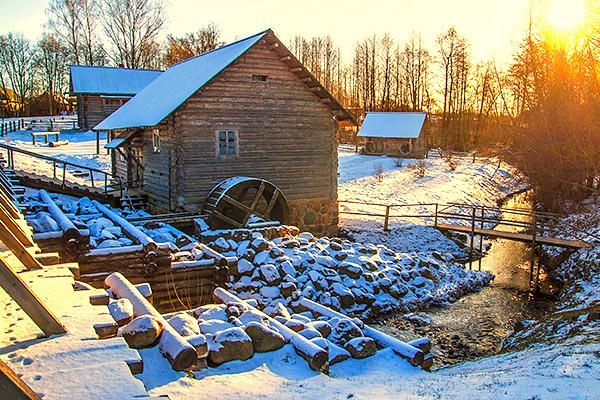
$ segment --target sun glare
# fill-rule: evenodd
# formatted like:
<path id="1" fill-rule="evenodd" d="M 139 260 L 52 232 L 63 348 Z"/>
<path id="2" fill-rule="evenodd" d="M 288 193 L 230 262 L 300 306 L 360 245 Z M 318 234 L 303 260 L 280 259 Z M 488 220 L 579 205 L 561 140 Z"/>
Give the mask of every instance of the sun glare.
<path id="1" fill-rule="evenodd" d="M 553 28 L 557 30 L 566 32 L 575 30 L 582 26 L 585 18 L 586 9 L 585 0 L 549 0 L 547 4 L 546 17 L 548 24 Z"/>

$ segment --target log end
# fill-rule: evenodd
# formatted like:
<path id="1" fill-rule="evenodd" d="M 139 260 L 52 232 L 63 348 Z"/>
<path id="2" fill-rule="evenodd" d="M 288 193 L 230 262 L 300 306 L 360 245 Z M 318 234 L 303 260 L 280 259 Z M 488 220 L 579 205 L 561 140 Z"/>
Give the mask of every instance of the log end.
<path id="1" fill-rule="evenodd" d="M 181 350 L 174 359 L 170 359 L 173 369 L 180 371 L 185 371 L 194 369 L 194 366 L 198 360 L 198 356 L 196 350 L 192 347 Z"/>

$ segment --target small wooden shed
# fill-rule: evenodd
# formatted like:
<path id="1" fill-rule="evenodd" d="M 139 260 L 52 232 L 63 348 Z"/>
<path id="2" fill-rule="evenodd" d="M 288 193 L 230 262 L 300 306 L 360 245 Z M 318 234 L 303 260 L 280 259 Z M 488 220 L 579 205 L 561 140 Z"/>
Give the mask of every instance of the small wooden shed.
<path id="1" fill-rule="evenodd" d="M 155 70 L 131 69 L 112 67 L 107 67 L 72 65 L 70 69 L 70 96 L 76 96 L 77 102 L 78 121 L 80 129 L 87 130 L 91 129 L 119 108 L 156 78 L 162 72 Z"/>
<path id="2" fill-rule="evenodd" d="M 109 131 L 114 138 L 106 147 L 112 149 L 114 172 L 140 188 L 155 209 L 172 211 L 179 210 L 204 210 L 206 197 L 219 195 L 212 189 L 221 183 L 226 187 L 249 180 L 243 179 L 231 181 L 231 177 L 250 177 L 271 182 L 284 194 L 290 210 L 281 222 L 294 224 L 317 233 L 333 234 L 337 228 L 337 147 L 336 134 L 338 121 L 354 121 L 352 117 L 338 102 L 306 69 L 271 31 L 267 30 L 172 66 L 112 115 L 96 126 L 96 130 Z"/>
<path id="3" fill-rule="evenodd" d="M 385 154 L 394 156 L 405 157 L 424 158 L 427 153 L 427 136 L 424 131 L 424 126 L 426 119 L 426 113 L 422 112 L 368 112 L 360 128 L 357 136 L 364 139 L 364 152 L 367 154 Z"/>

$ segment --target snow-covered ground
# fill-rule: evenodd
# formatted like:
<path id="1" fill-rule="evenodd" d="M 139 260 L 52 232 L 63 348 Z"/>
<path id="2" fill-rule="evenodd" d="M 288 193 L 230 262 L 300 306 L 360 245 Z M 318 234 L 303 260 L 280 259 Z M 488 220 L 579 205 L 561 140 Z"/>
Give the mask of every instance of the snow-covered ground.
<path id="1" fill-rule="evenodd" d="M 32 144 L 32 131 L 25 130 L 9 133 L 4 139 L 4 143 L 14 146 L 20 149 L 27 150 L 47 156 L 54 157 L 67 162 L 104 171 L 110 171 L 110 157 L 103 147 L 106 143 L 106 133 L 102 133 L 100 137 L 100 155 L 96 151 L 96 133 L 91 131 L 84 132 L 68 130 L 60 132 L 60 140 L 65 140 L 70 143 L 62 146 L 52 147 L 45 143 L 43 138 L 37 137 L 36 146 Z M 53 176 L 53 162 L 27 156 L 14 151 L 15 169 L 43 176 Z M 85 184 L 89 184 L 89 177 L 74 176 L 73 172 L 77 173 L 77 168 L 70 166 L 66 168 L 69 181 Z M 94 175 L 96 185 L 103 184 L 105 178 L 100 174 Z M 57 167 L 57 176 L 62 179 L 62 164 Z M 1 153 L 6 153 L 6 149 L 0 149 Z M 50 140 L 56 140 L 51 135 Z"/>

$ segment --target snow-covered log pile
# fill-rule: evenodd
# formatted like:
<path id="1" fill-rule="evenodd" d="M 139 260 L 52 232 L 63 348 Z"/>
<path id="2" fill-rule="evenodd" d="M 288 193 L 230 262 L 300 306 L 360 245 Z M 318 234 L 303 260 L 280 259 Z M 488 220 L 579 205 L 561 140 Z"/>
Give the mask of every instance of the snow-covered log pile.
<path id="1" fill-rule="evenodd" d="M 466 293 L 481 289 L 493 277 L 488 273 L 466 271 L 451 255 L 434 252 L 428 254 L 406 253 L 396 253 L 383 245 L 361 244 L 337 238 L 315 238 L 311 233 L 301 233 L 296 236 L 288 235 L 270 240 L 266 239 L 259 233 L 254 233 L 251 240 L 237 240 L 220 238 L 210 243 L 210 247 L 224 254 L 239 257 L 238 265 L 229 287 L 243 299 L 255 298 L 269 312 L 280 303 L 299 312 L 305 311 L 298 301 L 301 296 L 313 300 L 324 305 L 354 316 L 368 317 L 392 310 L 411 311 L 436 304 L 452 302 Z"/>

